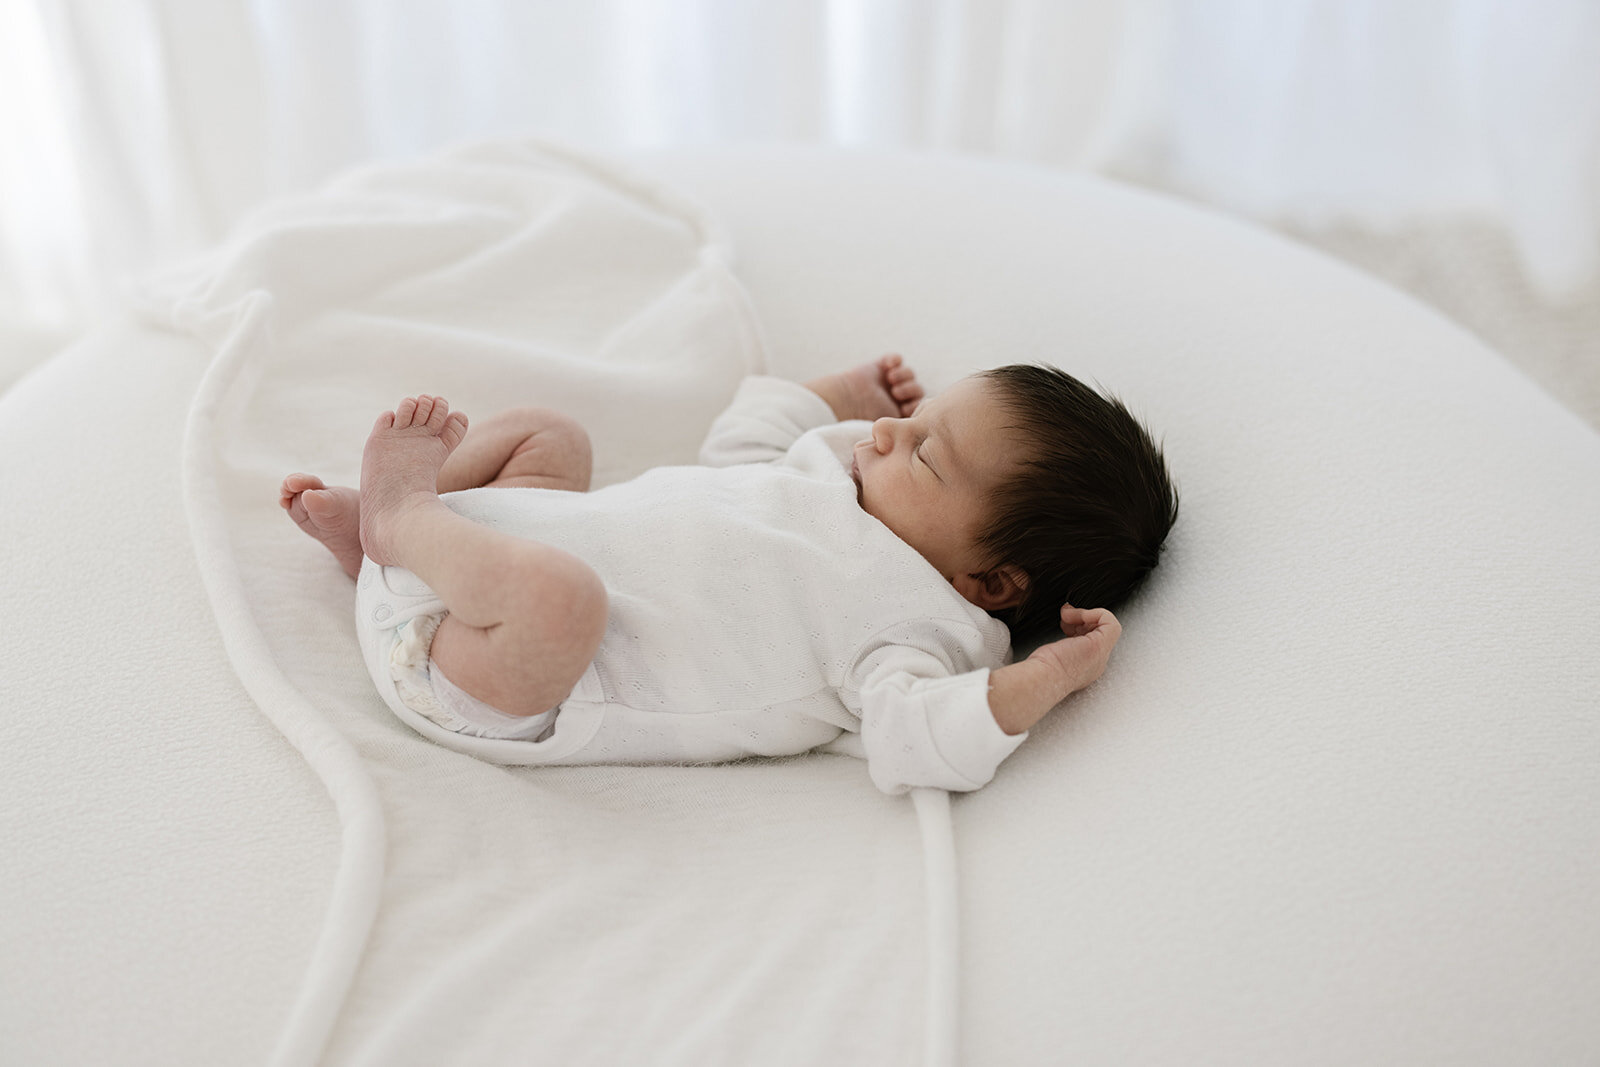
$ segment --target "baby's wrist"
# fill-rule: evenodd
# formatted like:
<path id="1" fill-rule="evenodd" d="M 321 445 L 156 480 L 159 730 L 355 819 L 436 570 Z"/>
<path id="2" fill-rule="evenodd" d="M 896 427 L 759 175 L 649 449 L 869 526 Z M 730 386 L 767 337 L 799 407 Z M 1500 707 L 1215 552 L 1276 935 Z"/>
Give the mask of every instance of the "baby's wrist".
<path id="1" fill-rule="evenodd" d="M 1043 676 L 1043 685 L 1047 686 L 1058 702 L 1084 686 L 1074 667 L 1052 651 L 1051 646 L 1047 644 L 1038 649 L 1024 662 L 1035 663 Z"/>
<path id="2" fill-rule="evenodd" d="M 1005 734 L 1014 735 L 1027 731 L 1070 693 L 1072 689 L 1060 690 L 1061 672 L 1048 662 L 1036 655 L 990 672 L 989 702 L 992 715 Z"/>
<path id="3" fill-rule="evenodd" d="M 844 387 L 843 374 L 831 374 L 822 376 L 803 383 L 805 387 L 817 395 L 827 404 L 837 420 L 844 421 L 852 416 L 846 409 L 848 405 L 848 392 Z"/>

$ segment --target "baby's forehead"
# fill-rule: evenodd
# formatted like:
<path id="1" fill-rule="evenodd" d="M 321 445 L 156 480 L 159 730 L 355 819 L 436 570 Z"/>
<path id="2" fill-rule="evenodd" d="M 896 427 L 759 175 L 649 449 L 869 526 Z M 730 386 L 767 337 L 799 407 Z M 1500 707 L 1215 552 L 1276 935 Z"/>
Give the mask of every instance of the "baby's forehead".
<path id="1" fill-rule="evenodd" d="M 935 397 L 939 403 L 930 413 L 942 420 L 967 428 L 981 428 L 983 432 L 992 433 L 999 432 L 1016 440 L 1021 432 L 1013 415 L 1013 405 L 1003 384 L 980 372 L 960 379 L 949 388 Z"/>
<path id="2" fill-rule="evenodd" d="M 1027 438 L 1013 423 L 1002 396 L 998 394 L 995 382 L 980 373 L 962 379 L 936 398 L 940 402 L 928 411 L 933 433 L 947 438 L 952 454 L 949 461 L 957 463 L 984 490 L 996 488 L 1012 478 L 1032 454 Z"/>
<path id="3" fill-rule="evenodd" d="M 994 382 L 980 372 L 960 378 L 933 398 L 939 407 L 949 411 L 960 411 L 986 409 L 995 405 L 1000 399 Z"/>

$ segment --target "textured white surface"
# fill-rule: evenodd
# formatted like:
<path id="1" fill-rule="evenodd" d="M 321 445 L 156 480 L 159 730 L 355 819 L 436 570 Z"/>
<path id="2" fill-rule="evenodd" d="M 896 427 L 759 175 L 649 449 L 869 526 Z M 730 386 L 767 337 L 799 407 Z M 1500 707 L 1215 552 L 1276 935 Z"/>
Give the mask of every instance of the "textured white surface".
<path id="1" fill-rule="evenodd" d="M 250 702 L 225 656 L 185 525 L 179 475 L 180 441 L 189 397 L 207 360 L 198 345 L 141 329 L 107 328 L 50 363 L 0 399 L 0 542 L 5 548 L 0 594 L 0 636 L 8 655 L 0 695 L 8 737 L 0 783 L 0 835 L 5 852 L 0 901 L 0 1060 L 18 1063 L 227 1063 L 271 1049 L 304 976 L 331 888 L 340 844 L 339 823 L 315 774 Z"/>
<path id="2" fill-rule="evenodd" d="M 638 165 L 704 202 L 725 227 L 767 336 L 770 370 L 795 377 L 899 349 L 938 387 L 979 365 L 1043 358 L 1122 393 L 1165 437 L 1185 508 L 1162 570 L 1125 615 L 1127 635 L 1103 681 L 1045 720 L 987 788 L 953 803 L 961 890 L 961 1062 L 1584 1062 L 1600 1057 L 1599 999 L 1600 671 L 1600 438 L 1461 331 L 1409 300 L 1292 245 L 1150 196 L 1039 172 L 913 157 L 754 150 L 651 157 Z M 496 295 L 392 330 L 382 345 L 327 344 L 240 406 L 223 503 L 245 590 L 277 665 L 362 754 L 389 828 L 381 910 L 325 1059 L 330 1063 L 552 1062 L 917 1062 L 923 1053 L 924 863 L 911 804 L 877 794 L 854 761 L 824 756 L 714 768 L 504 770 L 436 749 L 392 722 L 363 677 L 337 567 L 278 514 L 271 492 L 288 468 L 350 478 L 371 414 L 406 391 L 437 389 L 471 411 L 552 398 L 597 421 L 602 465 L 619 476 L 652 436 L 690 449 L 736 375 L 679 354 L 669 375 L 588 379 L 591 368 L 562 363 L 565 391 L 540 396 L 549 368 L 493 335 L 518 303 L 515 275 Z M 180 425 L 207 354 L 194 344 L 126 327 L 98 334 L 0 398 L 0 530 L 8 550 L 0 604 L 10 658 L 5 707 L 13 732 L 0 789 L 10 873 L 0 888 L 0 1050 L 21 1062 L 228 1062 L 264 1058 L 288 1016 L 320 929 L 341 843 L 324 788 L 249 700 L 228 666 L 196 570 L 177 487 Z M 641 394 L 677 419 L 640 425 Z"/>

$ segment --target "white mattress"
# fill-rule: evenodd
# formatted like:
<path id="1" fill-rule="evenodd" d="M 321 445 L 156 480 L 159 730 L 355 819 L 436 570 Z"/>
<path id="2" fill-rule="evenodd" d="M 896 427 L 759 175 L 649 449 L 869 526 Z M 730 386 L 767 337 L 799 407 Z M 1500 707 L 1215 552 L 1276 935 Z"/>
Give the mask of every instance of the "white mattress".
<path id="1" fill-rule="evenodd" d="M 961 1062 L 1584 1062 L 1600 1057 L 1600 920 L 1592 903 L 1599 888 L 1600 438 L 1464 333 L 1408 299 L 1290 244 L 1161 199 L 1085 179 L 961 160 L 775 149 L 651 155 L 632 166 L 705 205 L 716 224 L 646 183 L 616 186 L 650 220 L 677 219 L 664 270 L 716 271 L 727 244 L 761 333 L 663 352 L 572 339 L 519 343 L 525 262 L 484 255 L 534 219 L 487 221 L 459 256 L 481 284 L 413 289 L 415 315 L 387 322 L 391 346 L 337 343 L 375 325 L 370 302 L 307 284 L 321 311 L 246 390 L 204 391 L 240 335 L 217 317 L 174 315 L 185 336 L 130 321 L 110 325 L 0 397 L 0 531 L 9 549 L 0 593 L 11 738 L 0 783 L 9 871 L 0 888 L 0 1050 L 20 1062 L 922 1063 L 954 1032 Z M 691 445 L 745 365 L 799 377 L 891 350 L 904 351 L 935 387 L 979 366 L 1043 358 L 1119 392 L 1164 435 L 1184 504 L 1163 568 L 1123 616 L 1127 631 L 1105 679 L 1049 717 L 985 790 L 953 801 L 961 935 L 956 1018 L 930 1019 L 923 840 L 912 804 L 877 794 L 855 760 L 826 755 L 713 768 L 504 769 L 443 752 L 393 722 L 365 679 L 336 566 L 278 513 L 271 491 L 289 468 L 349 478 L 371 415 L 407 391 L 437 389 L 470 414 L 555 397 L 596 421 L 603 478 Z M 370 176 L 276 218 L 381 215 Z M 249 258 L 246 241 L 192 276 L 190 312 L 222 305 L 214 281 Z M 379 269 L 394 270 L 404 242 L 368 250 Z M 708 313 L 725 324 L 743 299 L 727 289 Z"/>

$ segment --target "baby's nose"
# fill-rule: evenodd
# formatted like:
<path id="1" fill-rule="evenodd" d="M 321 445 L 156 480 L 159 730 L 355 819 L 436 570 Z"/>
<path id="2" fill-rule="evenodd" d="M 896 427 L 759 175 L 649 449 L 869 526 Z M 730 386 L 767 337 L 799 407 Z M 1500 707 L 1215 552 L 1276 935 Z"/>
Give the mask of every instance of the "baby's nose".
<path id="1" fill-rule="evenodd" d="M 872 438 L 874 445 L 880 453 L 886 453 L 893 450 L 893 444 L 899 420 L 891 417 L 884 417 L 873 421 L 871 428 Z"/>

